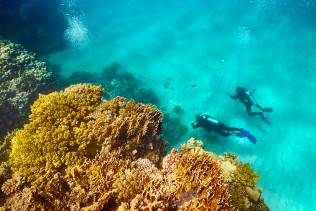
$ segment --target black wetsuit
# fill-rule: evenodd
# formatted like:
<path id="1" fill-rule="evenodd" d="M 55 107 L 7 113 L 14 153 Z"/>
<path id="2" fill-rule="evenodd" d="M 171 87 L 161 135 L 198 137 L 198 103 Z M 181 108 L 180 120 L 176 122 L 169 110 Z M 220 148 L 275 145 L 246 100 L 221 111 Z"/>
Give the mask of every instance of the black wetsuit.
<path id="1" fill-rule="evenodd" d="M 238 135 L 243 129 L 241 128 L 229 127 L 225 125 L 217 120 L 211 118 L 210 116 L 206 115 L 196 115 L 196 120 L 193 124 L 192 122 L 192 126 L 194 129 L 200 127 L 205 129 L 208 131 L 214 131 L 219 134 L 226 137 L 232 135 Z M 238 133 L 233 133 L 236 132 Z"/>
<path id="2" fill-rule="evenodd" d="M 246 89 L 241 87 L 237 87 L 236 89 L 236 93 L 235 95 L 231 95 L 229 96 L 233 99 L 239 99 L 240 102 L 242 102 L 246 109 L 248 115 L 252 116 L 257 115 L 261 117 L 261 118 L 266 124 L 271 125 L 271 122 L 267 119 L 265 117 L 263 113 L 264 112 L 270 112 L 273 110 L 270 108 L 264 108 L 259 105 L 260 104 L 254 103 L 254 102 L 251 97 L 254 91 L 251 93 L 249 93 Z M 254 106 L 260 109 L 263 112 L 253 112 L 252 110 L 252 106 Z"/>

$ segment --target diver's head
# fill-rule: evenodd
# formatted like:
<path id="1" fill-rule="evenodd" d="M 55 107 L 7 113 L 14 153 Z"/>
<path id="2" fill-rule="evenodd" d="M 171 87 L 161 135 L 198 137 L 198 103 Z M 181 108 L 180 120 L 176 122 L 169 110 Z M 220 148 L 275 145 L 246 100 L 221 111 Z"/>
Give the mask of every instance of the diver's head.
<path id="1" fill-rule="evenodd" d="M 236 87 L 236 93 L 239 94 L 245 94 L 243 93 L 247 92 L 247 89 L 245 87 L 241 87 L 240 86 Z"/>
<path id="2" fill-rule="evenodd" d="M 202 115 L 200 115 L 196 114 L 195 117 L 196 122 L 199 122 L 203 120 L 203 119 Z"/>

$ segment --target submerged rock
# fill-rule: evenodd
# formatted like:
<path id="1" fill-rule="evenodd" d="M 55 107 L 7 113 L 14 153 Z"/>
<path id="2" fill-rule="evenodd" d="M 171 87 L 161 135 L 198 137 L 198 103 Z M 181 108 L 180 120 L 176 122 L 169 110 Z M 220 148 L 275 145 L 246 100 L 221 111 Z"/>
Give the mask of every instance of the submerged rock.
<path id="1" fill-rule="evenodd" d="M 77 84 L 62 91 L 40 96 L 33 105 L 29 123 L 25 124 L 23 129 L 18 130 L 6 138 L 5 145 L 1 147 L 1 161 L 8 163 L 9 172 L 2 180 L 2 208 L 14 210 L 82 210 L 237 210 L 268 210 L 262 198 L 256 198 L 256 183 L 259 177 L 247 164 L 243 164 L 233 155 L 218 156 L 203 149 L 203 143 L 192 138 L 178 150 L 174 149 L 166 156 L 164 152 L 165 144 L 161 139 L 162 129 L 162 113 L 150 105 L 141 104 L 119 97 L 109 100 L 102 100 L 102 87 L 85 84 Z"/>

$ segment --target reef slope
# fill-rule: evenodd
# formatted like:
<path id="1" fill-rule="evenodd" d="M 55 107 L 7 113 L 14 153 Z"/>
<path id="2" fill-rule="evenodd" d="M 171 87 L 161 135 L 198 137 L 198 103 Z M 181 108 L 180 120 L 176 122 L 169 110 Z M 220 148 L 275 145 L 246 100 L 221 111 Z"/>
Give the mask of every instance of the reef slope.
<path id="1" fill-rule="evenodd" d="M 243 164 L 233 155 L 218 156 L 204 150 L 201 142 L 192 138 L 178 150 L 174 149 L 170 154 L 165 155 L 165 142 L 161 140 L 162 130 L 162 113 L 150 104 L 141 104 L 118 97 L 111 100 L 101 100 L 103 87 L 86 84 L 78 84 L 69 87 L 62 91 L 39 96 L 32 106 L 29 121 L 24 127 L 8 135 L 1 146 L 1 166 L 0 173 L 2 208 L 14 210 L 194 210 L 269 210 L 263 201 L 260 190 L 255 186 L 259 176 L 250 168 L 249 164 Z"/>

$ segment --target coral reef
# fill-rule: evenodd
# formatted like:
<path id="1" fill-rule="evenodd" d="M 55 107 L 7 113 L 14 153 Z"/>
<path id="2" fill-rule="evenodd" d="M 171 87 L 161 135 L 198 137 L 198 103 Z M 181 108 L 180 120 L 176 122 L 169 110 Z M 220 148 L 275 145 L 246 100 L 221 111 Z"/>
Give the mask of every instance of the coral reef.
<path id="1" fill-rule="evenodd" d="M 156 177 L 152 184 L 146 188 L 144 190 L 140 195 L 132 200 L 130 208 L 141 210 L 162 209 L 198 210 L 204 210 L 208 209 L 213 210 L 229 210 L 234 208 L 231 205 L 230 196 L 226 185 L 221 175 L 220 168 L 216 161 L 206 153 L 197 154 L 193 154 L 188 151 L 178 151 L 174 150 L 164 158 L 161 172 L 163 177 Z"/>
<path id="2" fill-rule="evenodd" d="M 153 104 L 163 110 L 163 108 L 160 108 L 160 101 L 158 97 L 155 92 L 151 89 L 146 87 L 143 83 L 135 78 L 132 74 L 125 71 L 121 65 L 117 63 L 113 63 L 112 65 L 103 69 L 102 73 L 92 73 L 84 71 L 76 71 L 69 77 L 65 79 L 59 76 L 59 81 L 61 81 L 59 85 L 62 88 L 66 87 L 72 84 L 81 83 L 90 83 L 100 85 L 107 88 L 107 92 L 102 96 L 108 99 L 113 98 L 117 96 L 121 96 L 126 98 L 135 100 L 136 102 Z M 163 123 L 164 131 L 163 135 L 163 139 L 168 140 L 172 140 L 185 141 L 185 138 L 188 132 L 188 128 L 181 122 L 182 117 L 185 112 L 181 106 L 176 105 L 170 113 L 164 113 Z"/>
<path id="3" fill-rule="evenodd" d="M 63 37 L 64 31 L 67 27 L 67 22 L 60 9 L 61 0 L 42 1 L 36 0 L 1 0 L 0 5 L 0 35 L 7 39 L 23 44 L 29 50 L 39 53 L 47 53 L 62 48 L 64 45 L 64 41 Z"/>
<path id="4" fill-rule="evenodd" d="M 112 151 L 116 151 L 120 154 L 127 156 L 131 159 L 139 157 L 150 157 L 155 163 L 159 162 L 159 157 L 155 153 L 161 148 L 158 144 L 152 143 L 152 140 L 159 136 L 161 129 L 160 123 L 161 113 L 149 106 L 142 104 L 137 104 L 132 101 L 126 102 L 123 98 L 119 98 L 101 103 L 102 89 L 101 87 L 84 84 L 81 84 L 64 89 L 66 90 L 62 92 L 56 92 L 46 95 L 40 95 L 38 100 L 35 101 L 31 108 L 30 122 L 25 125 L 23 129 L 17 131 L 12 139 L 12 148 L 9 161 L 13 170 L 22 173 L 32 185 L 41 184 L 48 181 L 55 173 L 66 171 L 68 167 L 83 163 L 87 158 L 94 158 L 96 154 L 101 148 L 101 144 L 110 146 Z"/>
<path id="5" fill-rule="evenodd" d="M 261 190 L 256 187 L 257 180 L 259 179 L 259 175 L 253 171 L 248 163 L 244 164 L 239 161 L 235 155 L 227 154 L 223 154 L 225 155 L 219 157 L 219 162 L 220 160 L 222 170 L 224 173 L 225 177 L 224 177 L 226 181 L 229 186 L 231 196 L 234 206 L 239 208 L 239 210 L 269 210 L 269 208 L 265 205 L 262 197 L 261 196 Z"/>
<path id="6" fill-rule="evenodd" d="M 89 72 L 83 71 L 75 71 L 71 76 L 64 80 L 60 75 L 59 81 L 63 81 L 58 85 L 63 88 L 72 84 L 81 83 L 91 83 L 101 85 L 107 88 L 107 92 L 103 94 L 106 99 L 110 99 L 117 96 L 121 96 L 126 98 L 135 100 L 136 102 L 145 103 L 149 103 L 154 105 L 160 108 L 160 101 L 158 97 L 155 92 L 151 89 L 146 87 L 142 82 L 138 80 L 131 74 L 127 72 L 118 63 L 114 63 L 108 67 L 104 68 L 101 74 L 95 73 L 93 74 Z M 184 137 L 187 135 L 188 129 L 181 121 L 182 116 L 186 112 L 178 105 L 169 113 L 164 113 L 163 123 L 164 131 L 163 135 L 163 139 L 168 140 L 172 140 L 185 141 Z M 160 109 L 164 110 L 163 108 Z"/>
<path id="7" fill-rule="evenodd" d="M 207 152 L 202 149 L 204 143 L 191 138 L 188 143 L 181 146 L 181 150 L 187 152 L 188 150 L 191 154 L 200 155 L 206 153 L 215 160 L 216 160 L 221 170 L 224 181 L 228 188 L 231 198 L 232 205 L 239 210 L 249 210 L 253 211 L 260 210 L 270 210 L 265 204 L 261 195 L 261 190 L 255 186 L 259 178 L 259 174 L 255 173 L 248 163 L 244 164 L 237 159 L 237 156 L 230 154 L 225 153 L 223 156 L 218 156 L 210 152 Z"/>
<path id="8" fill-rule="evenodd" d="M 4 40 L 0 40 L 0 119 L 1 117 L 0 126 L 0 140 L 9 131 L 23 124 L 28 113 L 30 104 L 36 99 L 38 93 L 47 91 L 51 89 L 52 79 L 52 74 L 48 69 L 44 62 L 38 61 L 35 56 L 26 51 L 22 46 Z"/>
<path id="9" fill-rule="evenodd" d="M 248 164 L 243 164 L 233 155 L 218 156 L 203 149 L 203 143 L 192 138 L 178 150 L 173 149 L 169 155 L 164 155 L 165 143 L 161 140 L 162 128 L 162 113 L 150 105 L 141 104 L 118 97 L 111 100 L 102 100 L 102 87 L 86 84 L 78 84 L 67 88 L 63 91 L 40 96 L 32 106 L 30 120 L 22 129 L 15 131 L 7 136 L 3 145 L 0 149 L 2 160 L 5 164 L 1 180 L 2 199 L 1 203 L 2 209 L 19 210 L 155 210 L 268 210 L 260 194 L 261 192 L 256 186 L 258 175 L 252 170 Z"/>
<path id="10" fill-rule="evenodd" d="M 112 100 L 106 101 L 98 107 L 95 113 L 95 120 L 92 126 L 92 133 L 96 140 L 106 143 L 112 151 L 115 150 L 121 155 L 127 157 L 131 160 L 141 157 L 149 159 L 155 163 L 159 163 L 162 151 L 161 150 L 164 146 L 164 142 L 154 141 L 155 140 L 159 140 L 162 132 L 161 121 L 162 113 L 149 105 L 142 104 L 138 104 L 133 101 L 127 101 L 121 97 L 117 97 Z"/>
<path id="11" fill-rule="evenodd" d="M 109 99 L 113 98 L 117 96 L 121 96 L 126 98 L 135 100 L 136 102 L 145 103 L 150 103 L 154 105 L 159 106 L 160 102 L 157 96 L 152 89 L 146 87 L 140 80 L 136 79 L 133 75 L 122 68 L 120 64 L 114 63 L 108 67 L 104 68 L 100 74 L 94 73 L 94 74 L 84 71 L 75 71 L 69 78 L 65 79 L 60 78 L 64 81 L 60 84 L 62 88 L 66 87 L 72 84 L 81 83 L 90 83 L 102 85 L 102 86 L 107 88 L 107 91 L 104 96 L 105 98 Z"/>

